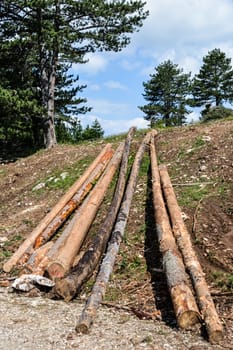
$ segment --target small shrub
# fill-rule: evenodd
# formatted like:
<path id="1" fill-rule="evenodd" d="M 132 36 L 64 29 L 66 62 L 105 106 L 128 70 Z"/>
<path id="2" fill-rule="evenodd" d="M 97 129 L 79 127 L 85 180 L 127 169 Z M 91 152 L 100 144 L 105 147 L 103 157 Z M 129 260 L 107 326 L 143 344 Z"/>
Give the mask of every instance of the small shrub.
<path id="1" fill-rule="evenodd" d="M 233 116 L 233 110 L 229 108 L 226 108 L 222 106 L 217 106 L 213 107 L 209 107 L 202 111 L 202 116 L 201 120 L 202 122 L 206 122 L 210 120 L 213 120 L 226 118 L 232 116 Z"/>

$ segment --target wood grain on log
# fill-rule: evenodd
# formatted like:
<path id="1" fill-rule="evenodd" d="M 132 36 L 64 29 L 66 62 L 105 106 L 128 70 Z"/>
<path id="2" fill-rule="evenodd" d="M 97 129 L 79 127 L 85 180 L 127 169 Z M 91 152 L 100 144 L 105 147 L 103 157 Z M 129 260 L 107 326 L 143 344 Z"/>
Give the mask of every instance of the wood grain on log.
<path id="1" fill-rule="evenodd" d="M 31 253 L 30 254 L 26 253 L 34 244 L 36 239 L 46 228 L 59 212 L 74 195 L 79 189 L 101 160 L 104 156 L 111 148 L 111 144 L 107 144 L 97 157 L 87 169 L 84 173 L 71 187 L 61 198 L 59 201 L 45 217 L 41 221 L 37 226 L 20 246 L 17 250 L 11 257 L 3 266 L 3 270 L 6 272 L 10 272 L 12 268 L 16 265 L 19 260 L 25 253 L 25 259 L 28 259 Z"/>
<path id="2" fill-rule="evenodd" d="M 205 322 L 210 342 L 215 343 L 220 341 L 223 337 L 223 327 L 216 310 L 207 284 L 204 275 L 202 268 L 199 262 L 192 245 L 191 239 L 185 224 L 184 223 L 181 210 L 177 202 L 176 196 L 166 167 L 161 165 L 159 168 L 162 186 L 172 224 L 173 232 L 180 250 L 181 251 L 186 268 L 190 275 L 197 297 L 200 310 Z"/>
<path id="3" fill-rule="evenodd" d="M 115 173 L 121 162 L 124 144 L 121 143 L 97 184 L 83 203 L 79 209 L 77 215 L 71 225 L 67 226 L 69 233 L 65 241 L 58 247 L 53 256 L 50 256 L 49 263 L 46 269 L 50 277 L 54 279 L 63 277 L 69 271 L 85 237 L 97 213 L 99 207 L 103 199 L 107 189 L 110 184 Z"/>
<path id="4" fill-rule="evenodd" d="M 88 279 L 92 274 L 106 248 L 107 242 L 111 233 L 123 196 L 125 187 L 129 153 L 131 141 L 136 128 L 131 128 L 128 134 L 125 142 L 123 155 L 119 174 L 117 183 L 112 201 L 107 215 L 102 225 L 90 244 L 87 251 L 83 254 L 78 263 L 66 277 L 57 281 L 53 292 L 66 300 L 64 301 L 70 301 L 79 291 L 81 287 Z"/>
<path id="5" fill-rule="evenodd" d="M 94 285 L 92 291 L 92 293 L 88 299 L 87 303 L 76 326 L 76 331 L 83 333 L 88 333 L 91 325 L 93 322 L 97 312 L 99 305 L 104 297 L 108 281 L 113 270 L 114 265 L 124 233 L 130 208 L 131 203 L 136 186 L 140 166 L 146 147 L 149 143 L 151 138 L 152 133 L 148 133 L 141 144 L 135 158 L 131 171 L 129 179 L 124 196 L 117 218 L 107 250 Z"/>
<path id="6" fill-rule="evenodd" d="M 168 286 L 176 315 L 178 325 L 182 328 L 189 328 L 194 324 L 198 322 L 200 317 L 196 302 L 191 290 L 189 287 L 184 265 L 176 244 L 171 228 L 167 212 L 163 198 L 161 187 L 159 171 L 158 167 L 154 140 L 152 140 L 150 146 L 152 181 L 154 212 L 154 213 L 158 238 L 161 252 L 163 257 L 163 264 L 167 279 Z"/>

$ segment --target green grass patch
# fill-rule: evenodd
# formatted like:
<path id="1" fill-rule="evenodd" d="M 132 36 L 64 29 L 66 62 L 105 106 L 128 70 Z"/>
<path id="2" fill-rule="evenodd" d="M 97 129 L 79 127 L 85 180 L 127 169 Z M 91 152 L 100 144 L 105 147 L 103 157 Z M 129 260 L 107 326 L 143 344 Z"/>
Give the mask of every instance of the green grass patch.
<path id="1" fill-rule="evenodd" d="M 204 141 L 202 137 L 203 136 L 198 136 L 195 140 L 193 146 L 191 147 L 195 148 L 199 148 L 205 145 L 206 143 L 205 139 Z"/>
<path id="2" fill-rule="evenodd" d="M 184 207 L 195 208 L 198 203 L 201 200 L 206 196 L 208 195 L 210 191 L 209 186 L 200 187 L 199 185 L 194 185 L 192 186 L 184 187 L 178 196 L 178 201 L 180 206 Z"/>
<path id="3" fill-rule="evenodd" d="M 45 186 L 40 189 L 36 190 L 35 189 L 35 193 L 42 194 L 45 190 L 50 189 L 62 189 L 65 191 L 69 189 L 73 184 L 84 172 L 94 159 L 93 157 L 89 156 L 82 159 L 75 163 L 71 166 L 69 166 L 59 169 L 54 170 L 49 176 L 43 179 L 40 179 L 33 187 L 33 188 L 39 184 L 44 182 Z"/>
<path id="4" fill-rule="evenodd" d="M 223 291 L 233 291 L 233 276 L 232 274 L 216 271 L 210 275 L 211 280 L 215 283 L 215 285 Z"/>

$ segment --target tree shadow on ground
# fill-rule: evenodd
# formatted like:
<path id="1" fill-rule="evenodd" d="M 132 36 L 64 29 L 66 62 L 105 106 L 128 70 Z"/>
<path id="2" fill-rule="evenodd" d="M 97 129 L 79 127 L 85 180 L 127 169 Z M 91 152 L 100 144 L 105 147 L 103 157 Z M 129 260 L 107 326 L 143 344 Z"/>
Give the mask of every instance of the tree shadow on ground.
<path id="1" fill-rule="evenodd" d="M 176 327 L 177 325 L 174 311 L 167 284 L 166 277 L 163 271 L 162 260 L 162 256 L 160 252 L 159 247 L 157 236 L 156 227 L 154 216 L 153 197 L 152 187 L 151 172 L 149 168 L 147 176 L 147 192 L 145 212 L 146 228 L 145 237 L 145 241 L 144 254 L 146 261 L 147 265 L 147 269 L 151 276 L 151 282 L 157 310 L 160 310 L 162 319 L 165 323 L 171 327 Z"/>
<path id="2" fill-rule="evenodd" d="M 4 142 L 0 141 L 0 163 L 8 163 L 13 162 L 20 158 L 23 158 L 29 156 L 33 154 L 41 148 L 37 148 L 29 143 L 25 143 L 9 142 Z"/>

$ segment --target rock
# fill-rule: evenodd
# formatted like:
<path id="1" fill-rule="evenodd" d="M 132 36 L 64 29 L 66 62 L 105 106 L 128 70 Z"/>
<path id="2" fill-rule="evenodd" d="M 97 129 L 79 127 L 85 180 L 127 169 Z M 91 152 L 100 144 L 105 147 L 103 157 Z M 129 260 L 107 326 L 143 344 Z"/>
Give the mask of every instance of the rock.
<path id="1" fill-rule="evenodd" d="M 68 172 L 64 172 L 62 173 L 61 173 L 60 177 L 61 177 L 63 181 L 68 175 Z"/>
<path id="2" fill-rule="evenodd" d="M 45 183 L 43 182 L 41 183 L 40 183 L 33 188 L 32 191 L 36 191 L 41 189 L 45 187 Z"/>
<path id="3" fill-rule="evenodd" d="M 205 165 L 201 165 L 199 169 L 199 171 L 206 171 L 207 170 L 207 166 Z"/>
<path id="4" fill-rule="evenodd" d="M 55 284 L 54 282 L 49 279 L 38 275 L 30 274 L 25 274 L 15 280 L 12 284 L 12 287 L 15 289 L 22 291 L 27 292 L 34 288 L 37 284 L 38 285 L 49 287 L 53 287 Z"/>
<path id="5" fill-rule="evenodd" d="M 203 135 L 205 136 L 202 136 L 202 140 L 208 142 L 212 141 L 211 140 L 211 137 L 207 135 Z"/>

